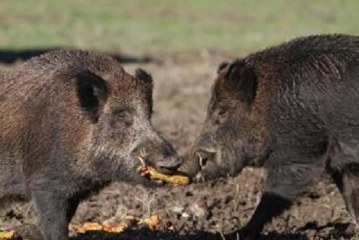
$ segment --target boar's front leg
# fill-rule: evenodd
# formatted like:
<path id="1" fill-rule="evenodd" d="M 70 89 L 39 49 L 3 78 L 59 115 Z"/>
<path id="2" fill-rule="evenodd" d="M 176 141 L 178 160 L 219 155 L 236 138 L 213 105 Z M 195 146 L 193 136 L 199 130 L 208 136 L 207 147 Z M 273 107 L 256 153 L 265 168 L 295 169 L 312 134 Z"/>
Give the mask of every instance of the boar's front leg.
<path id="1" fill-rule="evenodd" d="M 349 212 L 355 222 L 356 226 L 358 226 L 359 222 L 359 173 L 354 171 L 345 174 L 343 179 L 344 183 L 344 189 L 343 193 L 346 203 Z"/>
<path id="2" fill-rule="evenodd" d="M 48 189 L 44 190 L 38 190 L 32 191 L 32 197 L 38 217 L 38 225 L 40 229 L 42 235 L 44 239 L 49 240 L 68 240 L 68 228 L 69 218 L 71 218 L 74 212 L 73 207 L 69 205 L 69 201 L 62 194 L 58 194 L 53 190 Z"/>
<path id="3" fill-rule="evenodd" d="M 263 192 L 260 202 L 257 207 L 254 213 L 249 221 L 239 232 L 234 234 L 236 236 L 232 239 L 238 239 L 237 234 L 241 240 L 252 240 L 256 239 L 262 230 L 265 224 L 270 221 L 274 217 L 280 215 L 283 211 L 287 209 L 292 205 L 292 201 L 274 193 L 268 192 Z"/>
<path id="4" fill-rule="evenodd" d="M 347 210 L 355 223 L 357 226 L 359 223 L 359 174 L 358 167 L 352 166 L 351 165 L 352 169 L 347 169 L 342 172 L 337 172 L 333 174 L 332 175 L 332 176 L 342 195 L 345 201 Z"/>
<path id="5" fill-rule="evenodd" d="M 324 171 L 323 161 L 320 159 L 311 158 L 310 160 L 306 161 L 301 160 L 295 161 L 290 160 L 285 162 L 274 159 L 268 159 L 269 164 L 266 166 L 267 172 L 267 178 L 260 202 L 250 220 L 240 231 L 236 236 L 239 234 L 241 240 L 252 240 L 256 239 L 262 230 L 265 224 L 269 222 L 273 218 L 281 214 L 292 205 L 293 201 L 313 183 L 317 176 L 320 176 L 320 173 Z M 273 161 L 271 165 L 270 161 Z"/>

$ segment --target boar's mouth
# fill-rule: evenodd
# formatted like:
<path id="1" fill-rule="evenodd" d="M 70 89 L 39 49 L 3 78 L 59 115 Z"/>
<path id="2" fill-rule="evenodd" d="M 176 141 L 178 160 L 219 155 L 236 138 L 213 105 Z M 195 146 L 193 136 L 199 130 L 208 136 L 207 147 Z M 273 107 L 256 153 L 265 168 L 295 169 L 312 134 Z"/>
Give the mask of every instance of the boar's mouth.
<path id="1" fill-rule="evenodd" d="M 171 174 L 177 170 L 182 164 L 182 160 L 176 156 L 172 154 L 166 154 L 154 152 L 150 153 L 146 152 L 146 150 L 142 148 L 138 156 L 138 160 L 139 160 L 142 166 L 149 166 L 153 167 L 158 171 L 164 174 Z"/>
<path id="2" fill-rule="evenodd" d="M 137 157 L 137 160 L 139 160 L 140 164 L 136 169 L 137 173 L 144 179 L 146 179 L 145 181 L 154 183 L 155 184 L 159 186 L 161 186 L 165 184 L 163 181 L 159 180 L 152 180 L 148 178 L 142 176 L 141 172 L 143 168 L 145 168 L 149 166 L 152 166 L 152 164 L 150 164 L 147 157 L 149 155 L 141 154 Z"/>
<path id="3" fill-rule="evenodd" d="M 205 180 L 203 172 L 207 170 L 207 166 L 206 166 L 208 162 L 213 162 L 214 158 L 218 158 L 219 156 L 218 151 L 217 151 L 213 149 L 205 149 L 207 150 L 200 149 L 202 150 L 192 151 L 183 158 L 187 159 L 184 164 L 180 166 L 180 167 L 177 171 L 187 176 L 194 182 L 198 182 L 203 181 Z"/>
<path id="4" fill-rule="evenodd" d="M 190 164 L 192 168 L 191 177 L 194 182 L 201 182 L 213 180 L 220 178 L 224 178 L 233 177 L 239 174 L 243 168 L 243 167 L 238 160 L 244 156 L 239 155 L 234 152 L 230 151 L 223 151 L 223 149 L 217 148 L 218 149 L 208 148 L 201 148 L 196 150 L 194 154 L 194 161 Z"/>
<path id="5" fill-rule="evenodd" d="M 167 156 L 162 154 L 150 153 L 146 152 L 145 149 L 141 149 L 137 158 L 138 159 L 140 164 L 137 168 L 137 172 L 141 172 L 144 168 L 148 168 L 149 167 L 155 170 L 156 170 L 156 172 L 160 174 L 169 176 L 175 173 L 180 173 L 176 170 L 182 165 L 182 159 L 176 156 L 169 155 Z M 160 184 L 164 184 L 166 183 L 160 180 L 156 180 L 152 179 L 155 183 Z"/>

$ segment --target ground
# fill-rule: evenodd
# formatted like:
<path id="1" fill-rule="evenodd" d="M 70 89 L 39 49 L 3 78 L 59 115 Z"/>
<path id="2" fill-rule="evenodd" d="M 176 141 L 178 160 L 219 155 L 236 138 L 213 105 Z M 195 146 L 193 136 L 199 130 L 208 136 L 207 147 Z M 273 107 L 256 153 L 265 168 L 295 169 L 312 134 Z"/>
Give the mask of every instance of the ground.
<path id="1" fill-rule="evenodd" d="M 147 229 L 133 229 L 117 235 L 101 234 L 80 235 L 75 238 L 80 240 L 91 239 L 143 239 L 147 240 L 160 239 L 168 240 L 187 239 L 224 239 L 221 235 L 235 230 L 243 226 L 253 211 L 259 199 L 263 180 L 262 170 L 247 168 L 237 177 L 204 184 L 197 184 L 186 187 L 166 186 L 162 188 L 147 189 L 141 186 L 131 185 L 123 183 L 115 183 L 81 204 L 72 223 L 78 224 L 89 221 L 102 222 L 117 222 L 129 215 L 137 217 L 145 217 L 155 214 L 159 214 L 163 220 L 158 232 L 153 232 Z M 180 154 L 184 154 L 191 145 L 204 119 L 206 106 L 210 94 L 209 89 L 215 74 L 216 66 L 222 61 L 231 57 L 213 52 L 203 52 L 199 54 L 178 54 L 171 56 L 155 58 L 149 63 L 139 63 L 123 64 L 128 72 L 133 73 L 136 67 L 142 67 L 153 74 L 155 87 L 153 121 L 156 128 L 175 145 Z M 345 210 L 344 204 L 336 188 L 327 178 L 323 177 L 322 181 L 296 202 L 294 207 L 268 225 L 265 230 L 264 239 L 339 239 L 341 230 L 346 227 L 350 220 Z M 35 220 L 31 204 L 14 204 L 9 208 L 3 209 L 0 215 L 0 224 L 2 228 L 13 227 L 22 223 L 31 223 Z"/>
<path id="2" fill-rule="evenodd" d="M 133 73 L 135 68 L 140 66 L 152 73 L 155 80 L 155 105 L 154 124 L 159 131 L 172 142 L 182 155 L 189 148 L 204 120 L 210 85 L 214 78 L 217 66 L 221 61 L 231 59 L 270 45 L 288 40 L 294 37 L 312 34 L 338 32 L 359 35 L 359 0 L 304 0 L 300 1 L 282 0 L 194 0 L 150 0 L 109 0 L 105 1 L 91 0 L 25 0 L 21 1 L 1 0 L 0 5 L 0 62 L 17 64 L 20 59 L 24 59 L 48 49 L 66 47 L 98 50 L 118 54 L 129 63 L 124 64 L 126 70 Z M 156 239 L 172 240 L 199 239 L 223 239 L 222 235 L 241 227 L 252 213 L 260 196 L 263 173 L 258 169 L 244 169 L 238 177 L 205 184 L 192 185 L 188 187 L 171 187 L 148 189 L 138 186 L 116 183 L 105 189 L 98 195 L 81 204 L 72 223 L 82 223 L 86 221 L 118 221 L 129 215 L 140 217 L 158 213 L 164 218 L 159 232 L 152 232 L 147 229 L 134 229 L 118 235 L 87 235 L 75 236 L 78 240 L 107 238 L 112 239 Z M 324 176 L 322 181 L 296 202 L 294 207 L 266 227 L 264 239 L 286 239 L 291 240 L 304 239 L 337 239 L 340 232 L 350 221 L 336 187 Z M 0 229 L 15 226 L 23 222 L 30 223 L 35 219 L 31 204 L 13 204 L 10 208 L 0 209 Z M 136 63 L 136 56 L 148 56 L 149 63 Z M 2 64 L 7 68 L 13 66 Z"/>

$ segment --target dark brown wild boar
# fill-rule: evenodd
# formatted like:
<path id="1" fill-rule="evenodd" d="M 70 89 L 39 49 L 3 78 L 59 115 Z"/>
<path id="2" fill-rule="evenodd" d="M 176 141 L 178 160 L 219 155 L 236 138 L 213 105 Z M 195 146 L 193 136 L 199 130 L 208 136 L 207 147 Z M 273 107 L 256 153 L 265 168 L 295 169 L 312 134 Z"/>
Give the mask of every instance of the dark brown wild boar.
<path id="1" fill-rule="evenodd" d="M 340 34 L 303 37 L 250 55 L 230 63 L 222 63 L 218 69 L 218 76 L 214 83 L 204 126 L 191 152 L 194 159 L 185 163 L 182 170 L 197 178 L 206 179 L 213 179 L 224 176 L 236 176 L 246 166 L 262 166 L 266 171 L 266 181 L 260 202 L 249 222 L 238 233 L 241 239 L 255 239 L 265 224 L 291 206 L 292 202 L 312 184 L 316 182 L 321 174 L 325 172 L 331 175 L 342 194 L 349 213 L 358 224 L 359 221 L 359 36 L 339 35 Z"/>
<path id="2" fill-rule="evenodd" d="M 126 73 L 120 64 L 113 58 L 83 51 L 56 51 L 32 59 L 13 70 L 1 74 L 0 91 L 0 201 L 19 198 L 33 201 L 38 217 L 39 230 L 28 227 L 21 230 L 30 230 L 31 239 L 59 240 L 68 238 L 68 224 L 73 216 L 80 201 L 112 181 L 120 180 L 151 185 L 150 181 L 140 176 L 136 171 L 141 164 L 138 158 L 146 150 L 146 162 L 161 172 L 170 173 L 180 165 L 180 161 L 171 145 L 158 135 L 151 125 L 152 101 L 152 77 L 144 71 L 138 68 L 134 77 Z"/>

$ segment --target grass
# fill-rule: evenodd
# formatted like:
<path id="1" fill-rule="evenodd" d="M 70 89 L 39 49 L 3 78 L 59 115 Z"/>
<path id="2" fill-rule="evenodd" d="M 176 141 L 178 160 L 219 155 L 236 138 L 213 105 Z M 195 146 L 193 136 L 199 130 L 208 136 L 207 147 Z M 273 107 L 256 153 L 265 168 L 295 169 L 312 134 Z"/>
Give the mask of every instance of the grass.
<path id="1" fill-rule="evenodd" d="M 319 0 L 315 1 L 305 0 L 300 1 L 280 0 L 219 0 L 110 0 L 103 1 L 95 0 L 1 0 L 0 5 L 0 47 L 10 49 L 18 49 L 42 47 L 70 46 L 72 47 L 122 51 L 131 54 L 165 54 L 184 51 L 220 50 L 235 55 L 241 54 L 298 36 L 319 33 L 338 32 L 359 34 L 359 16 L 356 11 L 359 7 L 359 0 Z"/>

